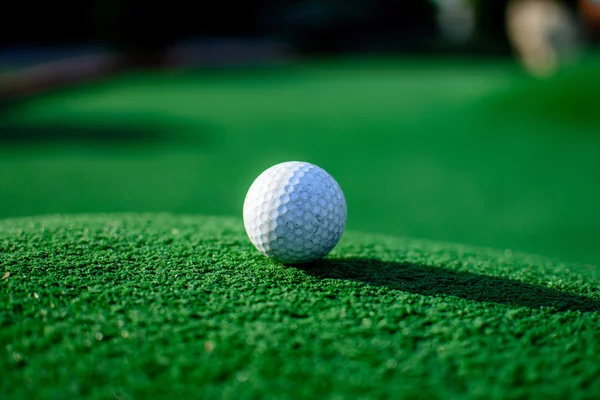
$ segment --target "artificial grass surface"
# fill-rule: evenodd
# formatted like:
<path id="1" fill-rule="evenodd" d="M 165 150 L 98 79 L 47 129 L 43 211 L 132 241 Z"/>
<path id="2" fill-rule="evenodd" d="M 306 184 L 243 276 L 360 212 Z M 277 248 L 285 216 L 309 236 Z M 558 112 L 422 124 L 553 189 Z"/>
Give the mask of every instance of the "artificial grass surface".
<path id="1" fill-rule="evenodd" d="M 212 398 L 486 398 L 598 398 L 600 394 L 600 292 L 597 267 L 563 263 L 542 257 L 444 243 L 348 232 L 326 260 L 296 268 L 272 263 L 251 247 L 239 218 L 134 214 L 109 214 L 8 219 L 0 222 L 0 340 L 5 350 L 0 358 L 0 392 L 3 398 L 174 398 L 181 396 Z"/>
<path id="2" fill-rule="evenodd" d="M 187 214 L 237 215 L 251 181 L 266 168 L 281 161 L 300 160 L 319 164 L 334 176 L 344 190 L 352 216 L 348 222 L 348 229 L 403 236 L 417 237 L 542 254 L 575 262 L 599 264 L 600 205 L 600 123 L 594 100 L 600 90 L 599 57 L 593 58 L 550 79 L 538 82 L 523 75 L 513 62 L 493 60 L 405 59 L 328 60 L 265 68 L 183 71 L 171 73 L 134 73 L 9 104 L 0 117 L 0 217 L 26 216 L 59 213 L 118 212 L 167 212 Z"/>

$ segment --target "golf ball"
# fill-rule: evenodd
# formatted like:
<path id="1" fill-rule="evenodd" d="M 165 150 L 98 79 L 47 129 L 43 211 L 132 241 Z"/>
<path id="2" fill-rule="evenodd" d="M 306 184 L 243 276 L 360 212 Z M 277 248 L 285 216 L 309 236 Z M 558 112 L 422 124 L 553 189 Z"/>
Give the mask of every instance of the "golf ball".
<path id="1" fill-rule="evenodd" d="M 287 264 L 310 262 L 322 258 L 334 248 L 341 238 L 344 230 L 347 216 L 347 206 L 342 190 L 332 176 L 318 166 L 305 162 L 292 161 L 278 164 L 269 168 L 259 175 L 250 187 L 245 199 L 243 209 L 243 217 L 246 231 L 251 241 L 258 250 L 266 256 Z"/>

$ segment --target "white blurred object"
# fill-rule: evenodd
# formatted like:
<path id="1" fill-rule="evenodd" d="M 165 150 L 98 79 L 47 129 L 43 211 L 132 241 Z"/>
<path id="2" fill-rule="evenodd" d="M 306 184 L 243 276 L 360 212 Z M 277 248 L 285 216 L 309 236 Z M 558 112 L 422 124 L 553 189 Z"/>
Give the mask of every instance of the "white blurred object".
<path id="1" fill-rule="evenodd" d="M 512 45 L 521 63 L 531 74 L 542 77 L 551 75 L 564 65 L 570 64 L 578 59 L 583 49 L 583 44 L 581 30 L 575 17 L 563 3 L 551 0 L 514 0 L 509 3 L 506 16 L 507 32 Z"/>
<path id="2" fill-rule="evenodd" d="M 474 32 L 476 19 L 475 11 L 470 0 L 434 0 L 437 10 L 437 20 L 439 28 L 444 38 L 454 45 L 462 45 L 469 41 Z"/>

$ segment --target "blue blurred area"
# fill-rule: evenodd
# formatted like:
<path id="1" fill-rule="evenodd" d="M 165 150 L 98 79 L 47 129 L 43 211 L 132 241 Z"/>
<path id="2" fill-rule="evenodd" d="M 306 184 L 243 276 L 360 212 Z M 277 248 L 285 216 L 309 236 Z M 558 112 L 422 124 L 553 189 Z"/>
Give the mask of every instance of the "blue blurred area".
<path id="1" fill-rule="evenodd" d="M 48 45 L 44 46 L 40 45 L 35 46 L 20 44 L 14 44 L 3 48 L 0 52 L 0 66 L 9 69 L 16 69 L 46 63 L 59 61 L 68 58 L 73 58 L 107 51 L 106 46 L 96 44 L 76 45 L 64 45 L 60 46 L 54 45 Z"/>

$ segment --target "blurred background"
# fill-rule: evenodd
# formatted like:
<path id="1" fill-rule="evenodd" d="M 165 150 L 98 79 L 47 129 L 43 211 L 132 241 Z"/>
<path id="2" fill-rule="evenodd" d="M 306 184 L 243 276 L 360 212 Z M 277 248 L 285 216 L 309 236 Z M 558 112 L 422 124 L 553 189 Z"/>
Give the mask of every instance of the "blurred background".
<path id="1" fill-rule="evenodd" d="M 193 5 L 183 2 L 106 1 L 12 2 L 3 5 L 3 33 L 0 37 L 0 218 L 60 213 L 122 212 L 160 212 L 240 216 L 245 193 L 256 175 L 275 163 L 291 160 L 309 161 L 326 169 L 339 181 L 346 195 L 349 209 L 348 229 L 492 247 L 505 251 L 507 257 L 520 250 L 587 264 L 600 263 L 600 2 L 596 0 L 564 1 L 538 0 L 416 0 L 411 2 L 359 0 L 206 2 Z"/>

